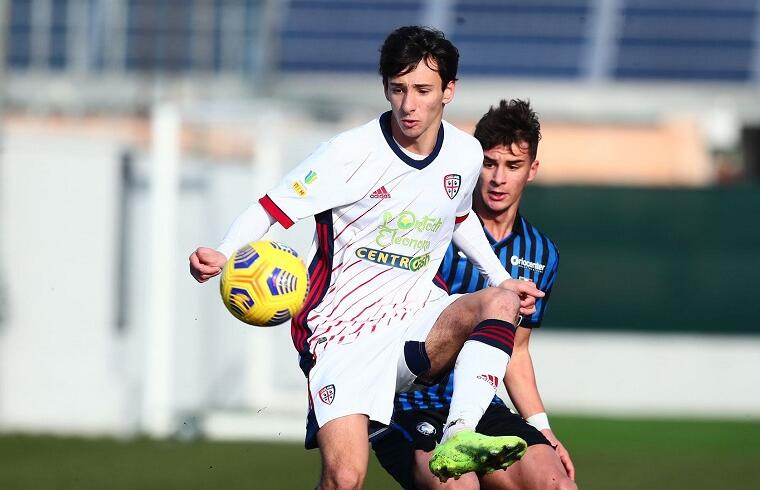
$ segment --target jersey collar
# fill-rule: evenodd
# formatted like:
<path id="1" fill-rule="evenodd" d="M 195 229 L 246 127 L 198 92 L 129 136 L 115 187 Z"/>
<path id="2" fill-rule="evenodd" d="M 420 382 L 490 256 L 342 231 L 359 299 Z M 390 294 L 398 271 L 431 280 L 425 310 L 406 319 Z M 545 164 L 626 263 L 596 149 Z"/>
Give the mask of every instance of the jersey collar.
<path id="1" fill-rule="evenodd" d="M 515 219 L 511 233 L 501 240 L 497 242 L 497 241 L 490 233 L 483 223 L 482 219 L 474 213 L 478 218 L 486 236 L 490 244 L 495 248 L 499 248 L 505 246 L 515 239 L 515 238 L 523 233 L 523 219 L 519 212 L 515 215 Z"/>
<path id="2" fill-rule="evenodd" d="M 391 110 L 381 115 L 379 119 L 380 127 L 387 144 L 400 159 L 408 165 L 419 170 L 423 169 L 431 163 L 438 155 L 442 147 L 444 136 L 444 130 L 442 122 L 438 131 L 436 144 L 431 154 L 420 161 L 410 157 L 401 150 L 394 140 L 391 131 Z"/>

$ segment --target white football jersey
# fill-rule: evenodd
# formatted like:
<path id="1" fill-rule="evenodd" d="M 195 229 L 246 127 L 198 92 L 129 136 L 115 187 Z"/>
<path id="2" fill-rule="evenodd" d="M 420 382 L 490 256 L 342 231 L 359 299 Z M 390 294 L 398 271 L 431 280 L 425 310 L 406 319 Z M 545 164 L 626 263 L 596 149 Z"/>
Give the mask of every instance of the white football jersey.
<path id="1" fill-rule="evenodd" d="M 321 146 L 260 200 L 265 209 L 286 228 L 301 219 L 314 216 L 316 221 L 315 237 L 310 254 L 310 288 L 304 308 L 292 321 L 293 342 L 305 361 L 318 344 L 353 342 L 374 332 L 408 325 L 427 303 L 447 294 L 432 282 L 450 242 L 455 224 L 466 218 L 470 210 L 472 193 L 482 165 L 482 151 L 477 139 L 443 121 L 434 151 L 423 160 L 415 160 L 402 151 L 391 136 L 389 112 L 366 124 L 340 134 Z"/>

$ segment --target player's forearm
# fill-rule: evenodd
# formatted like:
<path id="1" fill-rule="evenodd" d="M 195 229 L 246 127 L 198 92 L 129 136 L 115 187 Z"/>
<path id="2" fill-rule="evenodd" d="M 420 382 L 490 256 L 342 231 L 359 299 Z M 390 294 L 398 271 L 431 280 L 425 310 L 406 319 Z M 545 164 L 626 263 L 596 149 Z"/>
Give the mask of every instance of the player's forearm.
<path id="1" fill-rule="evenodd" d="M 491 286 L 495 286 L 500 284 L 511 277 L 497 257 L 494 253 L 477 218 L 472 211 L 470 215 L 462 222 L 456 225 L 452 240 L 455 245 L 460 249 L 475 266 L 489 281 Z"/>
<path id="2" fill-rule="evenodd" d="M 235 219 L 224 237 L 222 241 L 216 249 L 228 258 L 238 249 L 249 242 L 258 240 L 264 236 L 275 220 L 270 216 L 259 202 L 255 202 Z"/>
<path id="3" fill-rule="evenodd" d="M 529 353 L 516 353 L 510 361 L 505 379 L 505 386 L 512 402 L 522 417 L 526 418 L 537 413 L 540 413 L 545 411 L 537 386 L 531 357 Z"/>

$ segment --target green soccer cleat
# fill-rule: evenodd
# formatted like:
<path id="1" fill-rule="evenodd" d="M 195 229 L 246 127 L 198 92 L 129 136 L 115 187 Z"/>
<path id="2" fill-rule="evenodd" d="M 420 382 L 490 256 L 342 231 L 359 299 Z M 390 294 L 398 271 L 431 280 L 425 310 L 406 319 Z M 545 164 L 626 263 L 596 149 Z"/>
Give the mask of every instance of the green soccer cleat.
<path id="1" fill-rule="evenodd" d="M 458 479 L 462 474 L 469 472 L 488 473 L 501 469 L 505 469 L 520 459 L 528 447 L 524 440 L 516 436 L 488 436 L 469 430 L 462 430 L 451 437 L 445 443 L 437 445 L 429 464 L 430 471 L 443 483 L 450 478 Z"/>

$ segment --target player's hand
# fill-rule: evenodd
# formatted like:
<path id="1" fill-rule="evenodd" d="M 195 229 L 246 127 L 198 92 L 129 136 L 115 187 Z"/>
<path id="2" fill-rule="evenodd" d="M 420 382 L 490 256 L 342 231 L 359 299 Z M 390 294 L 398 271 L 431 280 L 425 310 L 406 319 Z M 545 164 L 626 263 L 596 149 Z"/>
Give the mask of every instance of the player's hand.
<path id="1" fill-rule="evenodd" d="M 510 290 L 516 293 L 520 300 L 520 314 L 526 317 L 534 314 L 536 310 L 536 299 L 544 297 L 545 293 L 539 290 L 533 282 L 517 279 L 508 279 L 499 284 L 499 287 Z"/>
<path id="2" fill-rule="evenodd" d="M 190 270 L 191 275 L 200 283 L 206 282 L 209 279 L 219 274 L 226 263 L 228 259 L 222 253 L 210 248 L 200 247 L 189 256 Z"/>
<path id="3" fill-rule="evenodd" d="M 541 431 L 554 448 L 558 455 L 562 463 L 569 478 L 575 481 L 575 469 L 569 453 L 559 440 L 556 437 L 550 429 L 545 429 Z"/>

